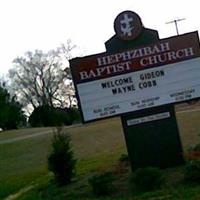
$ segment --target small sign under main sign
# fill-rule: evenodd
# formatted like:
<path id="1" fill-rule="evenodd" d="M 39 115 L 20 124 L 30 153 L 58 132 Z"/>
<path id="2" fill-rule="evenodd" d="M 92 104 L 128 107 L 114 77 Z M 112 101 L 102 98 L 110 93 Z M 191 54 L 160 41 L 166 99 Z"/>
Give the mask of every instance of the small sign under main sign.
<path id="1" fill-rule="evenodd" d="M 133 119 L 127 120 L 127 126 L 130 126 L 140 124 L 142 123 L 154 121 L 168 118 L 170 117 L 170 113 L 168 112 L 163 112 L 165 113 L 160 113 L 156 114 L 143 117 Z"/>

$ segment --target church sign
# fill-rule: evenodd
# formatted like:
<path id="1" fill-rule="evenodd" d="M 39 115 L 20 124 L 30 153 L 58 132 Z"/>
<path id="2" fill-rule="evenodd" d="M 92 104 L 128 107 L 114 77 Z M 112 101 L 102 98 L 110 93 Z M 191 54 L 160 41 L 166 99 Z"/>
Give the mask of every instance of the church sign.
<path id="1" fill-rule="evenodd" d="M 143 46 L 133 49 L 124 50 L 114 54 L 102 53 L 85 57 L 72 59 L 70 65 L 75 86 L 80 107 L 82 111 L 84 121 L 86 122 L 118 115 L 125 113 L 153 107 L 185 101 L 200 97 L 200 51 L 198 33 L 196 32 L 189 33 L 159 40 L 158 42 L 150 45 Z"/>

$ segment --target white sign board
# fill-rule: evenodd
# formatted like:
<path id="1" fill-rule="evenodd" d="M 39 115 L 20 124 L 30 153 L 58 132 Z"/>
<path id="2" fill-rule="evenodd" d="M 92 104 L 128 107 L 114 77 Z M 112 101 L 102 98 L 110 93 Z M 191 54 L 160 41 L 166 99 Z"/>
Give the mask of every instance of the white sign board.
<path id="1" fill-rule="evenodd" d="M 125 113 L 163 105 L 186 101 L 189 100 L 200 97 L 200 52 L 197 32 L 174 37 L 159 41 L 159 43 L 110 55 L 105 54 L 101 54 L 76 60 L 71 63 L 71 67 L 78 97 L 82 112 L 84 121 L 89 121 L 118 115 Z"/>

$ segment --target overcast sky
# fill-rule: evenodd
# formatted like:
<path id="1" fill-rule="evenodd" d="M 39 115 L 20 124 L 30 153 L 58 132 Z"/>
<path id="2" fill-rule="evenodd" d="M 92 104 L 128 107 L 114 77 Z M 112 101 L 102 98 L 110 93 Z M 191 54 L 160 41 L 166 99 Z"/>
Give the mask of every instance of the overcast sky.
<path id="1" fill-rule="evenodd" d="M 178 24 L 180 34 L 197 30 L 200 30 L 200 9 L 198 0 L 168 0 L 164 1 L 158 0 L 75 0 L 0 0 L 0 24 L 1 28 L 0 35 L 0 75 L 5 74 L 12 65 L 12 60 L 18 56 L 22 56 L 27 51 L 33 51 L 39 49 L 46 51 L 55 48 L 69 39 L 78 46 L 76 53 L 80 55 L 85 55 L 99 53 L 105 51 L 104 44 L 114 33 L 113 24 L 115 17 L 121 12 L 125 10 L 131 10 L 139 14 L 145 27 L 155 29 L 159 31 L 160 38 L 176 35 L 175 24 L 165 24 L 169 21 L 180 18 L 187 18 Z"/>

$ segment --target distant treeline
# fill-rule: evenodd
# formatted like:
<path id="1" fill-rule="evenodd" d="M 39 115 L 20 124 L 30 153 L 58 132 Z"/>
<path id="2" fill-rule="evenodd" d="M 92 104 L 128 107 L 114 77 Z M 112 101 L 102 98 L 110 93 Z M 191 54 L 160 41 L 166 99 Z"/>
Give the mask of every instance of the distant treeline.
<path id="1" fill-rule="evenodd" d="M 70 108 L 58 108 L 50 107 L 49 105 L 45 105 L 43 106 L 37 107 L 30 116 L 29 119 L 29 124 L 33 127 L 42 127 L 53 126 L 72 125 L 73 123 L 77 123 L 81 121 L 80 116 L 80 114 L 77 108 L 74 107 Z"/>

